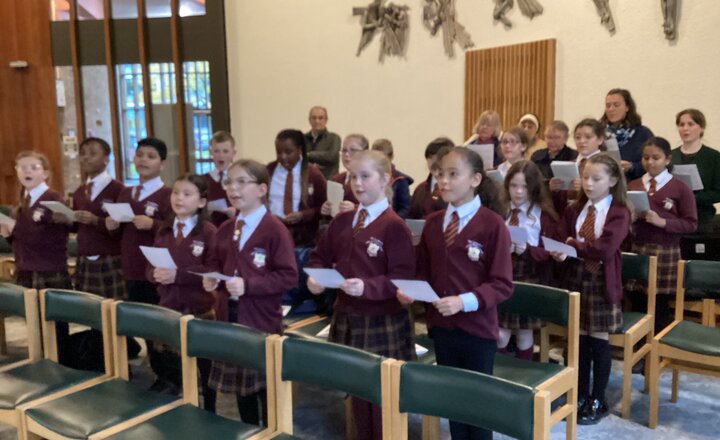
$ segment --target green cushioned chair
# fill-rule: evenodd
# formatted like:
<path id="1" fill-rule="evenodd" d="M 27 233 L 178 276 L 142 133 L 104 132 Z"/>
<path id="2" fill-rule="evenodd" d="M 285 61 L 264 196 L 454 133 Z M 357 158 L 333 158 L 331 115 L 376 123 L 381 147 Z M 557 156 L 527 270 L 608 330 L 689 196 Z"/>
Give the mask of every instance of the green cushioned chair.
<path id="1" fill-rule="evenodd" d="M 712 327 L 716 326 L 717 317 L 720 312 L 720 302 L 717 301 L 720 297 L 720 281 L 717 274 L 720 273 L 720 262 L 714 261 L 694 260 L 690 266 L 686 268 L 685 281 L 685 299 L 683 305 L 685 311 L 693 312 L 701 316 L 700 321 L 703 325 Z M 690 321 L 693 318 L 685 318 Z"/>
<path id="2" fill-rule="evenodd" d="M 42 354 L 41 333 L 39 316 L 38 295 L 36 290 L 32 289 L 24 289 L 23 287 L 8 283 L 0 283 L 0 354 L 7 355 L 7 350 L 4 318 L 13 316 L 24 318 L 25 322 L 28 341 L 28 355 L 26 359 L 11 358 L 7 362 L 0 365 L 0 372 L 9 370 L 18 366 L 24 365 L 42 359 Z"/>
<path id="3" fill-rule="evenodd" d="M 43 334 L 45 341 L 43 358 L 36 359 L 36 355 L 22 365 L 0 373 L 0 421 L 14 425 L 18 430 L 18 438 L 23 439 L 27 436 L 22 421 L 23 413 L 28 407 L 55 399 L 84 388 L 93 386 L 109 379 L 113 369 L 110 336 L 110 322 L 109 313 L 111 301 L 95 295 L 65 290 L 42 290 L 40 294 Z M 55 320 L 91 326 L 102 332 L 105 338 L 105 361 L 106 373 L 75 370 L 56 363 L 58 355 L 55 334 Z M 30 321 L 37 320 L 37 298 L 35 290 L 25 290 L 16 286 L 0 285 L 0 303 L 6 312 L 22 313 Z M 36 329 L 35 334 L 29 333 L 31 344 L 40 348 L 40 331 Z M 24 294 L 26 302 L 21 302 Z"/>
<path id="4" fill-rule="evenodd" d="M 675 321 L 654 337 L 652 344 L 649 381 L 650 405 L 649 428 L 656 428 L 658 419 L 659 393 L 659 375 L 665 367 L 673 370 L 671 401 L 676 402 L 678 397 L 679 377 L 680 370 L 713 376 L 720 376 L 720 329 L 684 320 L 684 302 L 686 289 L 692 288 L 720 291 L 719 263 L 706 261 L 687 261 L 679 260 L 678 265 L 678 277 L 676 295 Z"/>
<path id="5" fill-rule="evenodd" d="M 630 419 L 631 401 L 632 367 L 642 359 L 646 359 L 645 390 L 648 386 L 650 352 L 654 335 L 654 322 L 657 287 L 657 257 L 653 256 L 640 255 L 632 253 L 622 253 L 622 274 L 623 282 L 630 280 L 635 280 L 645 286 L 648 306 L 645 313 L 633 312 L 623 312 L 623 326 L 617 333 L 609 335 L 609 343 L 613 346 L 623 348 L 623 388 L 621 412 L 623 418 Z M 645 342 L 636 349 L 635 345 L 644 340 Z"/>
<path id="6" fill-rule="evenodd" d="M 113 377 L 99 384 L 47 402 L 30 404 L 24 411 L 24 420 L 28 433 L 45 438 L 60 439 L 97 439 L 104 438 L 180 406 L 183 400 L 170 396 L 148 391 L 128 381 L 129 373 L 127 359 L 127 337 L 139 337 L 165 344 L 181 352 L 181 313 L 157 306 L 127 302 L 114 302 L 111 307 L 113 360 Z M 63 319 L 74 310 L 81 310 L 82 304 L 67 304 L 65 308 L 56 311 L 56 319 Z M 86 324 L 91 324 L 88 317 Z"/>
<path id="7" fill-rule="evenodd" d="M 292 392 L 293 382 L 315 385 L 329 389 L 338 390 L 373 403 L 385 409 L 389 407 L 389 368 L 392 360 L 384 360 L 380 356 L 347 346 L 310 339 L 282 337 L 275 335 L 268 337 L 274 343 L 276 404 L 274 409 L 269 407 L 269 411 L 274 411 L 278 429 L 272 438 L 285 439 L 293 439 Z M 383 417 L 383 439 L 392 439 L 388 418 Z"/>
<path id="8" fill-rule="evenodd" d="M 391 431 L 393 440 L 404 440 L 408 438 L 408 412 L 444 418 L 480 427 L 520 439 L 549 439 L 550 425 L 550 392 L 513 382 L 500 378 L 471 371 L 444 366 L 428 365 L 412 362 L 391 361 Z"/>
<path id="9" fill-rule="evenodd" d="M 228 362 L 244 367 L 257 369 L 267 374 L 268 404 L 274 406 L 274 364 L 272 342 L 266 339 L 267 334 L 239 325 L 184 317 L 182 321 L 182 333 L 184 337 L 186 350 L 181 356 L 183 369 L 183 399 L 185 404 L 110 437 L 114 440 L 138 439 L 153 440 L 237 439 L 250 439 L 263 437 L 275 431 L 275 419 L 268 420 L 268 427 L 264 430 L 258 427 L 226 418 L 198 408 L 197 357 Z"/>

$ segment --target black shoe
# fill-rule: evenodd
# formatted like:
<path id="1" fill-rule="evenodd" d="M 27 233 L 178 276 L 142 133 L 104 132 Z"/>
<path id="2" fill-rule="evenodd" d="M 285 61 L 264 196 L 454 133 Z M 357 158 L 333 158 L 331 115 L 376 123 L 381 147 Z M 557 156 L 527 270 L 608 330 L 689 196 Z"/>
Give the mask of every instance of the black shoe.
<path id="1" fill-rule="evenodd" d="M 592 398 L 587 400 L 581 410 L 579 411 L 577 423 L 580 425 L 593 425 L 598 423 L 603 418 L 609 414 L 609 409 L 605 401 L 596 398 Z"/>
<path id="2" fill-rule="evenodd" d="M 161 393 L 165 392 L 171 385 L 166 381 L 162 379 L 158 378 L 154 382 L 148 389 L 148 391 L 156 392 Z"/>

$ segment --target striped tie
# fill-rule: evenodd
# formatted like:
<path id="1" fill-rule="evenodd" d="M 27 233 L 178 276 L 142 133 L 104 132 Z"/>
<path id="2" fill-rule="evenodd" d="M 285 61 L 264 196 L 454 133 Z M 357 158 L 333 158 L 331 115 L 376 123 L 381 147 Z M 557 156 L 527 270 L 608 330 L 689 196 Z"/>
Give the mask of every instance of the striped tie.
<path id="1" fill-rule="evenodd" d="M 293 212 L 293 175 L 292 170 L 288 170 L 286 178 L 284 193 L 283 202 L 283 210 L 285 215 L 289 214 Z"/>
<path id="2" fill-rule="evenodd" d="M 511 214 L 508 225 L 511 226 L 519 226 L 519 215 L 520 209 L 518 208 L 514 208 L 511 210 Z"/>
<path id="3" fill-rule="evenodd" d="M 183 241 L 184 237 L 183 233 L 184 223 L 179 222 L 176 226 L 177 230 L 176 236 L 175 239 L 177 245 L 178 245 Z"/>
<path id="4" fill-rule="evenodd" d="M 86 186 L 86 196 L 88 200 L 88 201 L 92 201 L 92 191 L 94 184 L 94 182 L 93 181 L 89 181 Z"/>
<path id="5" fill-rule="evenodd" d="M 439 184 L 436 183 L 431 195 L 433 200 L 437 200 L 441 195 L 439 187 Z"/>
<path id="6" fill-rule="evenodd" d="M 143 185 L 141 184 L 137 186 L 136 185 L 133 197 L 134 202 L 135 201 L 139 201 L 140 199 L 141 192 L 143 189 Z"/>
<path id="7" fill-rule="evenodd" d="M 595 230 L 596 210 L 592 204 L 588 208 L 586 217 L 581 227 L 578 235 L 584 239 L 588 244 L 595 240 L 595 235 L 594 228 Z M 584 262 L 585 269 L 591 272 L 598 272 L 601 266 L 599 261 L 586 259 Z"/>
<path id="8" fill-rule="evenodd" d="M 452 213 L 451 219 L 444 232 L 444 236 L 445 242 L 447 247 L 449 247 L 453 244 L 458 233 L 459 225 L 459 217 L 456 211 Z"/>
<path id="9" fill-rule="evenodd" d="M 241 248 L 241 244 L 242 230 L 245 224 L 245 220 L 239 219 L 236 223 L 235 229 L 233 233 L 233 241 L 239 242 L 238 243 L 238 250 L 242 250 Z"/>
<path id="10" fill-rule="evenodd" d="M 357 221 L 354 227 L 353 228 L 353 236 L 356 236 L 365 226 L 365 221 L 368 214 L 367 210 L 363 208 L 363 209 L 360 210 Z"/>
<path id="11" fill-rule="evenodd" d="M 649 182 L 649 186 L 648 193 L 649 196 L 653 196 L 656 192 L 656 180 L 653 178 L 651 178 Z"/>

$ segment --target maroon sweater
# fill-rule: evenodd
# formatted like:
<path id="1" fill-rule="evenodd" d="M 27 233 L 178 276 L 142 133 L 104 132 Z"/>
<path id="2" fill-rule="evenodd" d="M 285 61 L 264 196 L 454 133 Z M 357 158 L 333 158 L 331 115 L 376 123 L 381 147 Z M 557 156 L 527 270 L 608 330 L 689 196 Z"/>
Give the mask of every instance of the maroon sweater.
<path id="1" fill-rule="evenodd" d="M 229 207 L 233 206 L 230 203 L 225 190 L 221 182 L 215 181 L 209 173 L 203 175 L 207 182 L 208 188 L 208 196 L 207 200 L 210 201 L 224 199 Z M 220 225 L 230 217 L 221 211 L 213 211 L 210 215 L 210 220 L 216 227 L 220 227 Z"/>
<path id="2" fill-rule="evenodd" d="M 177 245 L 172 225 L 161 227 L 156 235 L 153 246 L 168 249 L 177 267 L 175 282 L 169 285 L 157 284 L 157 291 L 160 296 L 160 305 L 187 314 L 199 314 L 204 313 L 212 309 L 216 299 L 211 293 L 204 290 L 201 277 L 188 272 L 205 272 L 213 251 L 211 247 L 217 229 L 208 221 L 202 221 Z M 153 268 L 149 263 L 146 272 L 149 281 L 153 282 Z"/>
<path id="3" fill-rule="evenodd" d="M 438 327 L 448 329 L 458 328 L 477 337 L 488 339 L 498 339 L 497 305 L 511 296 L 513 291 L 510 235 L 501 217 L 483 205 L 460 232 L 451 246 L 446 247 L 443 237 L 443 221 L 445 210 L 433 213 L 427 219 L 418 249 L 418 278 L 428 281 L 440 297 L 454 296 L 469 292 L 476 296 L 479 306 L 476 312 L 460 312 L 451 316 L 444 317 L 429 303 L 426 308 L 428 328 Z M 468 256 L 470 245 L 480 246 L 481 254 L 478 261 L 474 261 Z"/>
<path id="4" fill-rule="evenodd" d="M 678 179 L 673 177 L 658 191 L 652 196 L 648 196 L 651 210 L 656 212 L 661 217 L 665 219 L 667 223 L 665 229 L 647 223 L 643 218 L 638 218 L 633 224 L 634 241 L 638 244 L 655 244 L 667 246 L 679 246 L 681 235 L 695 232 L 698 224 L 697 209 L 693 192 L 687 185 Z M 629 183 L 628 190 L 637 191 L 646 191 L 641 177 Z"/>
<path id="5" fill-rule="evenodd" d="M 78 252 L 78 256 L 92 256 L 96 255 L 109 256 L 115 256 L 120 255 L 120 241 L 118 236 L 109 233 L 106 228 L 105 220 L 108 215 L 103 208 L 103 203 L 115 203 L 124 187 L 122 183 L 116 180 L 112 180 L 98 195 L 92 202 L 88 197 L 86 193 L 87 184 L 83 184 L 77 189 L 73 195 L 73 209 L 89 211 L 98 217 L 98 221 L 96 225 L 88 225 L 76 223 L 75 227 L 77 234 Z"/>
<path id="6" fill-rule="evenodd" d="M 575 247 L 579 258 L 603 262 L 604 269 L 606 290 L 606 299 L 613 304 L 619 304 L 623 296 L 622 281 L 622 268 L 621 245 L 629 233 L 630 221 L 630 213 L 628 208 L 613 201 L 607 215 L 601 236 L 591 242 L 580 243 L 573 238 L 577 236 L 576 225 L 577 219 L 584 206 L 576 203 L 567 207 L 564 213 L 563 230 L 562 236 L 569 238 L 568 244 Z"/>
<path id="7" fill-rule="evenodd" d="M 307 170 L 308 182 L 307 180 L 308 194 L 305 201 L 301 198 L 299 210 L 302 214 L 302 220 L 298 223 L 285 226 L 290 230 L 295 246 L 300 247 L 309 247 L 314 245 L 318 229 L 320 217 L 320 210 L 326 199 L 327 186 L 325 177 L 316 165 L 308 164 Z M 275 161 L 267 165 L 268 173 L 272 176 L 279 162 Z"/>
<path id="8" fill-rule="evenodd" d="M 53 190 L 46 190 L 28 210 L 17 210 L 15 216 L 16 224 L 8 241 L 12 247 L 18 271 L 47 272 L 67 272 L 67 246 L 69 231 L 69 226 L 52 222 L 52 211 L 39 203 L 43 201 L 56 201 L 63 202 L 61 195 Z"/>
<path id="9" fill-rule="evenodd" d="M 298 273 L 291 236 L 281 221 L 268 212 L 262 219 L 241 250 L 238 249 L 238 242 L 233 240 L 235 222 L 227 221 L 219 229 L 210 248 L 214 250 L 210 259 L 209 269 L 230 276 L 237 276 L 243 278 L 245 287 L 245 294 L 238 297 L 237 314 L 238 323 L 271 333 L 280 333 L 282 329 L 281 297 L 284 292 L 296 286 L 298 281 Z M 229 295 L 222 282 L 217 293 L 223 300 L 218 308 L 225 309 Z M 255 255 L 264 254 L 264 265 Z M 218 315 L 222 320 L 224 313 L 219 310 Z"/>
<path id="10" fill-rule="evenodd" d="M 337 174 L 330 179 L 335 182 L 342 184 L 344 189 L 344 194 L 343 201 L 349 201 L 356 205 L 359 203 L 354 194 L 351 187 L 349 180 L 346 184 L 347 172 L 344 172 Z"/>
<path id="11" fill-rule="evenodd" d="M 389 280 L 394 279 L 412 279 L 415 272 L 415 259 L 411 234 L 404 221 L 389 207 L 371 223 L 354 237 L 352 233 L 352 224 L 356 210 L 338 214 L 329 225 L 328 229 L 310 255 L 307 267 L 324 268 L 334 268 L 346 278 L 361 278 L 364 283 L 364 293 L 359 297 L 353 297 L 339 290 L 334 307 L 335 311 L 353 314 L 372 316 L 395 314 L 404 309 L 397 299 L 397 289 Z M 379 247 L 375 256 L 371 256 L 368 247 L 373 243 Z"/>
<path id="12" fill-rule="evenodd" d="M 132 222 L 121 224 L 122 237 L 121 248 L 122 269 L 126 280 L 139 281 L 146 281 L 146 268 L 148 263 L 138 246 L 152 246 L 157 232 L 171 212 L 170 199 L 172 189 L 168 187 L 163 187 L 141 201 L 132 201 L 132 193 L 135 187 L 126 187 L 118 197 L 117 203 L 129 203 L 136 215 L 147 215 L 153 219 L 153 227 L 149 230 L 138 230 Z"/>
<path id="13" fill-rule="evenodd" d="M 447 204 L 441 197 L 433 198 L 431 189 L 432 175 L 428 175 L 426 181 L 418 185 L 413 192 L 410 202 L 410 208 L 408 216 L 409 219 L 424 219 L 434 212 L 445 209 Z"/>

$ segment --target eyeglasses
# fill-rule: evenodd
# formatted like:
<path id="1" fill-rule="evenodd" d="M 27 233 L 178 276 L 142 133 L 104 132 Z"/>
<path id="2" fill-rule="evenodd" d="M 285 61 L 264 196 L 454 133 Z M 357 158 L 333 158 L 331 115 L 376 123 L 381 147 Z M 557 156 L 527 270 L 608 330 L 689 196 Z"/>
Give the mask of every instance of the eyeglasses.
<path id="1" fill-rule="evenodd" d="M 31 171 L 37 171 L 42 170 L 44 169 L 42 165 L 43 164 L 34 164 L 30 165 L 23 165 L 25 166 L 16 165 L 15 168 L 16 171 L 26 171 L 24 172 Z"/>
<path id="2" fill-rule="evenodd" d="M 234 186 L 241 188 L 254 183 L 258 183 L 257 180 L 251 180 L 239 178 L 235 179 L 234 179 L 227 178 L 222 181 L 224 187 L 227 188 Z"/>

